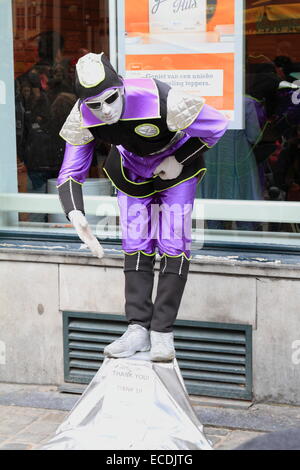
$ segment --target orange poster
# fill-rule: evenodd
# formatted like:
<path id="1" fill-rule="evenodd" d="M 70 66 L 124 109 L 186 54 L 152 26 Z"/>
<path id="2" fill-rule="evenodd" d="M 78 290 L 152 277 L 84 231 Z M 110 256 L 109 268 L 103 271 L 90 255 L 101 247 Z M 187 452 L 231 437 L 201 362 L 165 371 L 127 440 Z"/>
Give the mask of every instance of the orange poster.
<path id="1" fill-rule="evenodd" d="M 137 9 L 137 0 L 124 0 L 124 9 L 125 41 L 124 39 L 125 73 L 126 78 L 144 77 L 155 78 L 183 91 L 198 94 L 206 98 L 206 102 L 217 108 L 229 117 L 232 128 L 243 128 L 242 112 L 243 92 L 243 0 L 218 0 L 208 5 L 207 0 L 139 0 Z"/>

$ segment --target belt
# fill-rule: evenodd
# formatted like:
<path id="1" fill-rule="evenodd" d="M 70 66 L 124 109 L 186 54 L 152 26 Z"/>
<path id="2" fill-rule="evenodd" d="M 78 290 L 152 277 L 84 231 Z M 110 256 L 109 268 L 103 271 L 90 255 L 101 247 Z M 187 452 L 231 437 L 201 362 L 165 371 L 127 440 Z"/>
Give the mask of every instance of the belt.
<path id="1" fill-rule="evenodd" d="M 127 195 L 138 198 L 146 197 L 175 186 L 198 175 L 201 175 L 200 181 L 206 172 L 206 168 L 204 166 L 204 159 L 201 157 L 188 166 L 184 166 L 182 172 L 177 178 L 170 180 L 163 180 L 157 175 L 154 177 L 143 182 L 137 183 L 129 179 L 126 173 L 126 168 L 123 168 L 122 157 L 116 147 L 113 146 L 107 158 L 103 169 L 108 177 L 116 188 Z"/>

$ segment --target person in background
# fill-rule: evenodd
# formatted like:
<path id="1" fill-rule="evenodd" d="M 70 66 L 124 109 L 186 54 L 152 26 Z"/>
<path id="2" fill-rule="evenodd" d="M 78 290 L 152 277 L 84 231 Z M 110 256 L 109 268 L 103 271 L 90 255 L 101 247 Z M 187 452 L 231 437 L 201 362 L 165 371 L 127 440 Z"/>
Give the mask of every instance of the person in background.
<path id="1" fill-rule="evenodd" d="M 300 106 L 293 105 L 291 96 L 297 90 L 297 86 L 283 80 L 287 76 L 279 76 L 276 67 L 273 62 L 263 55 L 248 57 L 246 80 L 246 90 L 247 94 L 244 99 L 245 109 L 245 128 L 240 130 L 228 130 L 217 145 L 206 154 L 206 162 L 208 170 L 208 174 L 200 188 L 199 195 L 204 198 L 215 199 L 260 200 L 265 196 L 269 199 L 274 197 L 274 181 L 265 175 L 270 172 L 268 159 L 276 150 L 278 143 L 289 136 L 300 115 Z M 237 228 L 241 230 L 261 230 L 261 225 L 254 222 L 235 221 Z M 211 229 L 223 229 L 227 226 L 224 221 L 208 221 L 207 226 Z"/>
<path id="2" fill-rule="evenodd" d="M 202 184 L 199 189 L 200 198 L 213 199 L 258 200 L 263 198 L 262 189 L 257 163 L 253 149 L 254 145 L 258 143 L 261 137 L 263 127 L 260 120 L 263 110 L 260 109 L 259 102 L 249 96 L 244 98 L 245 114 L 245 129 L 237 130 L 228 130 L 216 145 L 206 153 L 206 158 L 207 174 Z M 254 222 L 236 221 L 236 227 L 240 230 L 258 230 L 259 226 Z M 225 229 L 226 225 L 224 221 L 212 221 L 207 221 L 207 227 L 210 229 Z"/>
<path id="3" fill-rule="evenodd" d="M 56 97 L 61 93 L 73 93 L 74 90 L 72 84 L 69 80 L 66 68 L 62 64 L 58 64 L 53 67 L 48 83 L 48 88 L 47 95 L 50 103 L 53 103 Z"/>
<path id="4" fill-rule="evenodd" d="M 289 57 L 285 56 L 277 56 L 274 60 L 274 64 L 276 68 L 276 72 L 278 76 L 283 80 L 281 81 L 287 81 L 292 83 L 295 79 L 291 74 L 294 70 L 294 65 L 292 61 Z"/>
<path id="5" fill-rule="evenodd" d="M 66 78 L 63 54 L 64 39 L 60 34 L 54 31 L 45 31 L 34 37 L 37 41 L 38 60 L 29 70 L 17 78 L 16 86 L 20 91 L 20 95 L 24 112 L 23 124 L 21 134 L 18 139 L 21 143 L 21 151 L 18 155 L 21 161 L 25 166 L 27 174 L 27 192 L 46 193 L 48 179 L 57 177 L 58 171 L 62 161 L 62 153 L 64 149 L 64 142 L 61 138 L 59 146 L 57 140 L 57 131 L 54 135 L 51 130 L 54 125 L 52 115 L 52 105 L 62 92 L 71 93 L 72 89 Z M 47 222 L 47 214 L 29 214 L 28 220 L 32 222 Z M 74 103 L 72 102 L 68 110 L 67 115 Z M 56 115 L 57 122 L 62 122 Z M 62 114 L 64 120 L 67 114 Z"/>
<path id="6" fill-rule="evenodd" d="M 274 185 L 286 194 L 286 200 L 291 201 L 300 201 L 300 124 L 294 129 L 294 134 L 286 143 L 284 147 L 276 158 L 273 159 L 272 164 L 272 168 L 274 176 Z"/>

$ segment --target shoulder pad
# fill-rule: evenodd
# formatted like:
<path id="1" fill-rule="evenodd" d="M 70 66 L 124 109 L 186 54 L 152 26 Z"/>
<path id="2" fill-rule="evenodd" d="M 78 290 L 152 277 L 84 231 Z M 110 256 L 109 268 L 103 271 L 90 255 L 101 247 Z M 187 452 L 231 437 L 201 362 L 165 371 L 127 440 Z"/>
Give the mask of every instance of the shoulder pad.
<path id="1" fill-rule="evenodd" d="M 72 109 L 61 130 L 59 135 L 67 142 L 72 145 L 85 145 L 95 139 L 92 134 L 89 130 L 85 128 L 81 128 L 81 114 L 79 108 L 79 99 L 77 101 Z"/>
<path id="2" fill-rule="evenodd" d="M 167 124 L 170 131 L 175 131 L 182 130 L 190 126 L 195 120 L 199 114 L 202 108 L 205 103 L 205 99 L 201 97 L 171 89 L 169 92 L 167 100 Z"/>

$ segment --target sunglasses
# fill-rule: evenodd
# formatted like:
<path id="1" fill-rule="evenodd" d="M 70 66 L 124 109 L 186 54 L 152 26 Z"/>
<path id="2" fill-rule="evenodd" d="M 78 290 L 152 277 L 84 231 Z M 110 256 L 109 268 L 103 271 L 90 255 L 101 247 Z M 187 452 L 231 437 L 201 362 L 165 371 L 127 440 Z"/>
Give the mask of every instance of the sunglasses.
<path id="1" fill-rule="evenodd" d="M 86 102 L 86 105 L 91 109 L 96 110 L 100 110 L 103 105 L 103 103 L 110 104 L 111 104 L 117 100 L 119 96 L 119 95 L 118 91 L 116 91 L 102 102 L 103 101 L 92 102 Z"/>

